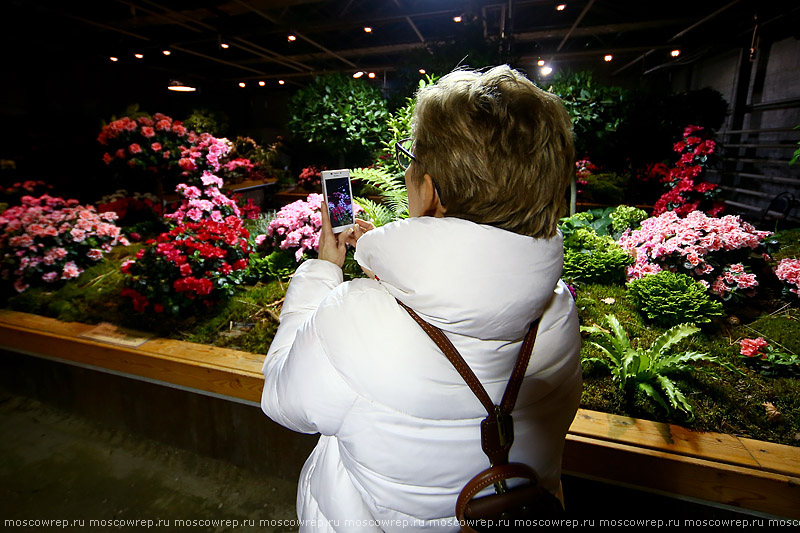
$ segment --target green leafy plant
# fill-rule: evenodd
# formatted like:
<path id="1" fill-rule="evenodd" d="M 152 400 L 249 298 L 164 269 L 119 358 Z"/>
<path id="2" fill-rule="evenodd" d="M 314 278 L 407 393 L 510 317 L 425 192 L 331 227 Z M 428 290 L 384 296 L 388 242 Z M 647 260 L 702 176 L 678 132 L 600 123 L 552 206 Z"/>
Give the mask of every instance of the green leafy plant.
<path id="1" fill-rule="evenodd" d="M 641 209 L 635 207 L 624 205 L 619 205 L 610 215 L 612 222 L 612 228 L 615 235 L 621 235 L 625 230 L 632 229 L 636 229 L 640 226 L 642 221 L 648 218 L 647 212 Z"/>
<path id="2" fill-rule="evenodd" d="M 291 99 L 289 104 L 291 117 L 288 124 L 290 131 L 296 136 L 310 143 L 320 145 L 337 155 L 349 155 L 351 159 L 368 157 L 380 147 L 381 140 L 386 136 L 386 124 L 388 113 L 386 102 L 378 88 L 362 80 L 339 74 L 334 74 L 315 78 L 314 82 L 298 91 Z"/>
<path id="3" fill-rule="evenodd" d="M 696 367 L 695 363 L 702 361 L 718 363 L 728 368 L 731 366 L 707 354 L 689 351 L 670 354 L 670 350 L 680 341 L 700 331 L 695 325 L 683 324 L 673 327 L 662 334 L 647 348 L 633 346 L 626 332 L 614 315 L 606 315 L 605 320 L 610 330 L 595 326 L 582 326 L 581 331 L 597 336 L 588 342 L 602 352 L 602 357 L 591 357 L 583 359 L 608 368 L 619 388 L 629 394 L 639 389 L 668 412 L 672 408 L 688 413 L 690 420 L 694 418 L 692 406 L 669 375 L 691 370 L 706 371 L 700 367 Z"/>
<path id="4" fill-rule="evenodd" d="M 581 196 L 581 200 L 585 202 L 613 205 L 622 203 L 624 201 L 630 180 L 630 176 L 611 172 L 605 172 L 601 173 L 584 175 Z"/>
<path id="5" fill-rule="evenodd" d="M 721 302 L 712 299 L 705 286 L 685 274 L 668 271 L 663 271 L 631 281 L 628 285 L 628 292 L 637 307 L 652 323 L 665 327 L 670 327 L 683 323 L 709 323 L 712 317 L 723 315 L 723 307 Z"/>
<path id="6" fill-rule="evenodd" d="M 555 75 L 547 90 L 561 98 L 572 119 L 575 134 L 576 152 L 580 154 L 601 154 L 606 152 L 618 127 L 626 114 L 625 106 L 630 94 L 629 91 L 620 87 L 603 85 L 595 80 L 591 72 L 584 71 L 576 73 L 566 72 Z"/>
<path id="7" fill-rule="evenodd" d="M 364 208 L 366 214 L 377 227 L 408 216 L 408 193 L 402 175 L 392 174 L 387 169 L 369 168 L 351 169 L 351 178 L 364 182 L 377 190 L 382 199 L 381 204 L 365 198 L 355 197 L 356 202 Z"/>
<path id="8" fill-rule="evenodd" d="M 565 253 L 562 277 L 566 280 L 573 282 L 614 284 L 612 283 L 623 283 L 625 279 L 625 268 L 634 262 L 634 258 L 621 248 L 610 236 L 597 234 L 592 228 L 580 227 L 564 240 Z"/>

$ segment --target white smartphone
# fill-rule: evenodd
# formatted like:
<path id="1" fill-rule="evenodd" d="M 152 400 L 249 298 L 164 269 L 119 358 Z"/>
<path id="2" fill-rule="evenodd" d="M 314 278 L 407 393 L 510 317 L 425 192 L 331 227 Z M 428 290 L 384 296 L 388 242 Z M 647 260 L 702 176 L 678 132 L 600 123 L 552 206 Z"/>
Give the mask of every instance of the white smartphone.
<path id="1" fill-rule="evenodd" d="M 322 171 L 322 184 L 324 199 L 327 206 L 330 219 L 334 233 L 339 233 L 354 226 L 354 215 L 352 191 L 349 170 L 343 169 L 341 170 L 328 170 Z"/>

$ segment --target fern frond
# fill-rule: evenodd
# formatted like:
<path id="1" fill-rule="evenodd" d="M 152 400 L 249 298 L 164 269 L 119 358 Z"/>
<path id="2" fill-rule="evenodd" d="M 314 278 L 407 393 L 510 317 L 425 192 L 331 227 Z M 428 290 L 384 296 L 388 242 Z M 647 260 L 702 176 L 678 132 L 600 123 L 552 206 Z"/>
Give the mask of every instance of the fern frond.
<path id="1" fill-rule="evenodd" d="M 661 375 L 656 378 L 661 388 L 664 392 L 674 408 L 679 409 L 685 412 L 689 415 L 691 421 L 694 417 L 692 408 L 685 397 L 672 380 L 665 376 Z"/>
<path id="2" fill-rule="evenodd" d="M 397 218 L 393 212 L 386 206 L 372 201 L 368 199 L 359 197 L 354 197 L 355 202 L 363 208 L 366 215 L 377 228 L 393 221 Z"/>
<path id="3" fill-rule="evenodd" d="M 656 403 L 663 407 L 669 413 L 669 407 L 662 396 L 650 383 L 646 382 L 638 382 L 637 387 L 644 392 L 648 396 L 653 399 Z"/>
<path id="4" fill-rule="evenodd" d="M 680 324 L 669 329 L 655 340 L 648 351 L 656 358 L 665 352 L 670 347 L 687 337 L 693 335 L 701 330 L 692 324 Z"/>
<path id="5" fill-rule="evenodd" d="M 608 324 L 613 334 L 611 341 L 616 349 L 623 357 L 631 351 L 632 349 L 628 335 L 616 317 L 610 314 L 605 316 L 607 324 Z"/>
<path id="6" fill-rule="evenodd" d="M 394 218 L 403 218 L 407 216 L 408 206 L 408 195 L 403 177 L 392 174 L 381 168 L 361 168 L 351 170 L 351 176 L 352 178 L 361 180 L 377 189 L 384 201 L 397 216 Z"/>

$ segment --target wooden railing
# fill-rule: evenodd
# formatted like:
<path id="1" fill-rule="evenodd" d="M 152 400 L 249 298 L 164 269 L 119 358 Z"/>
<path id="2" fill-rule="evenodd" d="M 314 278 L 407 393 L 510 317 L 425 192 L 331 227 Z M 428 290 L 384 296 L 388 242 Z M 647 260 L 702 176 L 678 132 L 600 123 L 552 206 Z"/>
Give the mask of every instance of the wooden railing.
<path id="1" fill-rule="evenodd" d="M 724 434 L 695 432 L 678 426 L 580 409 L 566 439 L 563 463 L 565 473 L 677 496 L 788 518 L 800 519 L 800 447 L 786 446 Z M 148 339 L 111 326 L 119 334 L 119 344 L 102 340 L 96 326 L 78 323 L 67 323 L 44 317 L 0 309 L 0 349 L 70 363 L 255 405 L 259 405 L 263 381 L 261 370 L 263 356 L 235 350 L 159 338 Z"/>

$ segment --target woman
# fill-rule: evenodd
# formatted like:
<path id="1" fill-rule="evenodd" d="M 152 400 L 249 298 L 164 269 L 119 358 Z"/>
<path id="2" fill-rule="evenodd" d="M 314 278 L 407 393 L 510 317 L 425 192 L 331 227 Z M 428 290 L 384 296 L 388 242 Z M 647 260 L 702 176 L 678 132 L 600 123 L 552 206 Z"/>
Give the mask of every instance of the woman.
<path id="1" fill-rule="evenodd" d="M 581 383 L 578 323 L 573 300 L 560 277 L 563 257 L 562 238 L 556 227 L 575 160 L 570 120 L 560 101 L 505 65 L 485 72 L 456 71 L 418 92 L 414 118 L 414 146 L 398 146 L 398 153 L 411 160 L 404 176 L 409 195 L 409 218 L 375 229 L 365 222 L 336 238 L 324 209 L 318 259 L 306 261 L 296 271 L 287 293 L 278 330 L 264 364 L 265 384 L 261 408 L 275 421 L 296 431 L 323 434 L 300 474 L 297 505 L 302 530 L 369 531 L 412 529 L 456 531 L 455 500 L 467 481 L 489 464 L 481 448 L 479 423 L 487 413 L 449 361 L 395 299 L 402 301 L 429 322 L 443 330 L 476 374 L 495 403 L 501 398 L 529 324 L 541 316 L 536 345 L 513 413 L 515 437 L 509 460 L 533 466 L 547 489 L 560 496 L 561 457 L 565 436 L 578 407 Z M 342 270 L 347 243 L 356 244 L 356 260 L 370 277 L 343 283 Z"/>

